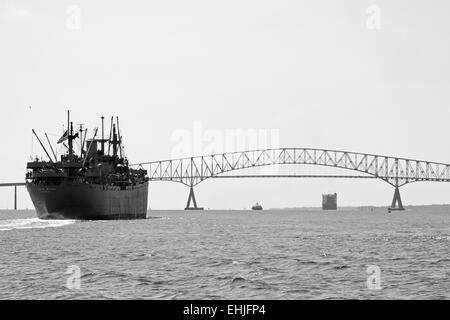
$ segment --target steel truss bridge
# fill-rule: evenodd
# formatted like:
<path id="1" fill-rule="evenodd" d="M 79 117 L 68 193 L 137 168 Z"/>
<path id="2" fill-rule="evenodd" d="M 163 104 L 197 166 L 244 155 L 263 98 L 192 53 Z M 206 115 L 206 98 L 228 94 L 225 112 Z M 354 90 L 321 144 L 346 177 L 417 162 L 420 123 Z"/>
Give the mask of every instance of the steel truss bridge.
<path id="1" fill-rule="evenodd" d="M 277 148 L 218 154 L 148 162 L 131 165 L 147 169 L 150 181 L 169 181 L 181 183 L 190 188 L 186 209 L 203 209 L 198 207 L 194 193 L 194 187 L 205 180 L 213 178 L 338 178 L 380 179 L 394 187 L 395 191 L 390 210 L 404 210 L 400 194 L 399 188 L 410 183 L 423 181 L 436 182 L 450 182 L 450 164 L 363 153 L 323 149 L 301 148 Z M 229 175 L 230 172 L 245 169 L 258 167 L 280 165 L 298 165 L 296 164 L 332 167 L 346 170 L 354 175 L 268 175 L 264 174 L 240 175 Z"/>
<path id="2" fill-rule="evenodd" d="M 450 164 L 372 154 L 324 149 L 300 148 L 276 148 L 235 152 L 148 162 L 131 165 L 133 167 L 147 168 L 150 181 L 169 181 L 181 183 L 190 188 L 186 209 L 203 209 L 198 207 L 194 193 L 194 187 L 205 180 L 213 178 L 326 178 L 367 179 L 380 179 L 394 187 L 394 196 L 389 210 L 404 210 L 400 194 L 400 188 L 406 184 L 423 181 L 434 182 L 450 182 Z M 241 174 L 237 175 L 231 174 L 235 171 L 252 168 L 276 165 L 308 165 L 330 167 L 345 169 L 349 174 L 333 175 L 261 174 Z M 17 209 L 17 187 L 26 185 L 22 182 L 17 183 L 0 183 L 0 187 L 14 187 L 14 209 Z"/>

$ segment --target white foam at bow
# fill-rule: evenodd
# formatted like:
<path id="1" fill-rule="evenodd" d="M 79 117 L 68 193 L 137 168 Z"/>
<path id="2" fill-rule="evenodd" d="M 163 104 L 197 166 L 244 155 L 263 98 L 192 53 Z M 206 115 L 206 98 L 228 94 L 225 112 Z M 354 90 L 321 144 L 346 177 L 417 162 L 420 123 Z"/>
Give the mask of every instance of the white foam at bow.
<path id="1" fill-rule="evenodd" d="M 56 227 L 60 227 L 72 224 L 76 222 L 75 220 L 42 220 L 38 218 L 28 218 L 26 219 L 0 220 L 0 231 L 7 231 L 15 229 L 26 229 L 41 228 Z"/>

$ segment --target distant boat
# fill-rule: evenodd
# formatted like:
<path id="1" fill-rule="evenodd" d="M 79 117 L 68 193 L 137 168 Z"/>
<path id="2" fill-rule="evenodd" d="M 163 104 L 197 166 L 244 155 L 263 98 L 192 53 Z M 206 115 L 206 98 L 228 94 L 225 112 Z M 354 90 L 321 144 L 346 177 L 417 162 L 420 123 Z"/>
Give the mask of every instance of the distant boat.
<path id="1" fill-rule="evenodd" d="M 252 210 L 263 210 L 263 207 L 258 203 L 256 203 L 253 207 L 252 205 Z"/>

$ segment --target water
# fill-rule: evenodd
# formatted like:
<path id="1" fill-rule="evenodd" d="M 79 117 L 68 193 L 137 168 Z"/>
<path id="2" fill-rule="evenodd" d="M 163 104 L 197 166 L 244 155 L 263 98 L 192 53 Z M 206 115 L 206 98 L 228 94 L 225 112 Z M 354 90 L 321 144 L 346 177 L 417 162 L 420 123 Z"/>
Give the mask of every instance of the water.
<path id="1" fill-rule="evenodd" d="M 450 299 L 450 207 L 426 207 L 388 214 L 385 209 L 358 209 L 334 212 L 310 211 L 214 211 L 196 212 L 174 211 L 150 211 L 148 220 L 128 221 L 43 221 L 36 219 L 33 211 L 0 211 L 0 299 L 275 299 Z M 381 271 L 381 290 L 369 290 L 367 286 L 368 265 L 378 266 Z M 66 274 L 69 266 L 77 266 L 81 269 L 80 289 L 67 289 L 66 284 L 71 274 Z"/>

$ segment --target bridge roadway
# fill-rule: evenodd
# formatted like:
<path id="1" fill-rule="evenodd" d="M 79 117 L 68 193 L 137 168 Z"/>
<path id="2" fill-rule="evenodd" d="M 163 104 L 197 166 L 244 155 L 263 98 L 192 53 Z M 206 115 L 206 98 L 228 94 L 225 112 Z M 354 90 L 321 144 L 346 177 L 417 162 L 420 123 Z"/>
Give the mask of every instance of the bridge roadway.
<path id="1" fill-rule="evenodd" d="M 11 187 L 24 186 L 27 184 L 23 183 L 0 183 L 0 187 Z"/>

